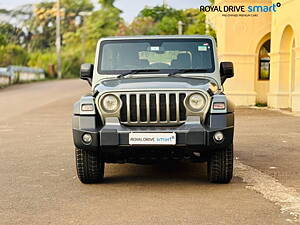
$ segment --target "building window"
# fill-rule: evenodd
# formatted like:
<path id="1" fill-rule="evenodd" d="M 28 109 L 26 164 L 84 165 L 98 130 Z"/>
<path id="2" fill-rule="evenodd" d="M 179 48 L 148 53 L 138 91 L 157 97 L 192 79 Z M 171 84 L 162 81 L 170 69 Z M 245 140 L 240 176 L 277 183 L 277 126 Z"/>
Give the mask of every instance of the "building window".
<path id="1" fill-rule="evenodd" d="M 271 42 L 272 41 L 268 40 L 262 46 L 259 52 L 259 80 L 269 80 L 270 78 L 270 46 Z"/>

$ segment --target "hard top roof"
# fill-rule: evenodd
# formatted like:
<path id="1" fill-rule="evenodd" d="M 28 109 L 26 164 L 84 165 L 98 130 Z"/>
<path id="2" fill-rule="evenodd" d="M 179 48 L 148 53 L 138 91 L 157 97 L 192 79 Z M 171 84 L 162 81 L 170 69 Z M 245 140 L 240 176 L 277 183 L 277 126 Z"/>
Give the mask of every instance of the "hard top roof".
<path id="1" fill-rule="evenodd" d="M 101 37 L 100 41 L 109 40 L 139 40 L 156 39 L 213 39 L 213 37 L 206 35 L 143 35 L 141 36 L 118 36 L 102 38 Z"/>

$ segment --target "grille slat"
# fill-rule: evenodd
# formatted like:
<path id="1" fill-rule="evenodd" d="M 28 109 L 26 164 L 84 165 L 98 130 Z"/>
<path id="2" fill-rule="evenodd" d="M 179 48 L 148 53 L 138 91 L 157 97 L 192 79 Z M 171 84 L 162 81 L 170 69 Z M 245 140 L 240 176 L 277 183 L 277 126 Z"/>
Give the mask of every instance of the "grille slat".
<path id="1" fill-rule="evenodd" d="M 186 120 L 186 109 L 184 105 L 184 100 L 186 96 L 186 94 L 179 94 L 179 103 L 180 117 L 180 121 L 182 121 Z"/>
<path id="2" fill-rule="evenodd" d="M 179 93 L 176 93 L 176 121 L 179 122 L 180 122 L 180 106 Z"/>
<path id="3" fill-rule="evenodd" d="M 147 120 L 146 104 L 146 95 L 142 94 L 144 95 L 140 95 L 140 110 L 141 118 L 141 122 L 146 122 Z"/>
<path id="4" fill-rule="evenodd" d="M 120 118 L 121 122 L 125 122 L 128 121 L 127 118 L 127 100 L 126 95 L 120 95 L 120 98 L 122 102 L 122 107 L 120 111 Z"/>
<path id="5" fill-rule="evenodd" d="M 160 93 L 129 93 L 119 94 L 122 102 L 122 107 L 120 113 L 120 121 L 125 124 L 130 125 L 144 126 L 157 124 L 160 125 L 173 125 L 180 124 L 186 120 L 186 112 L 184 104 L 184 100 L 186 95 L 185 93 L 171 93 Z"/>
<path id="6" fill-rule="evenodd" d="M 136 99 L 137 111 L 137 121 L 140 121 L 141 120 L 140 115 L 140 95 L 136 95 Z"/>
<path id="7" fill-rule="evenodd" d="M 170 96 L 168 92 L 166 95 L 166 121 L 169 122 L 170 120 Z"/>
<path id="8" fill-rule="evenodd" d="M 136 97 L 137 99 L 136 95 L 130 95 L 130 121 L 135 122 L 137 122 L 137 106 Z"/>
<path id="9" fill-rule="evenodd" d="M 151 122 L 150 121 L 150 94 L 146 94 L 146 109 L 147 119 L 147 123 Z"/>
<path id="10" fill-rule="evenodd" d="M 127 121 L 131 121 L 130 114 L 130 95 L 128 94 L 126 94 L 126 104 L 127 110 L 126 108 L 127 112 Z"/>
<path id="11" fill-rule="evenodd" d="M 154 94 L 150 94 L 150 121 L 153 122 L 157 121 L 157 117 L 156 104 L 156 95 Z"/>
<path id="12" fill-rule="evenodd" d="M 170 116 L 170 121 L 176 121 L 177 114 L 176 109 L 176 104 L 177 106 L 176 99 L 176 95 L 174 94 L 170 94 L 169 97 L 170 105 L 169 103 L 170 114 L 169 112 Z"/>
<path id="13" fill-rule="evenodd" d="M 158 92 L 156 95 L 156 108 L 157 114 L 156 112 L 157 116 L 157 121 L 160 121 L 160 100 Z"/>
<path id="14" fill-rule="evenodd" d="M 165 121 L 167 120 L 166 113 L 166 95 L 164 94 L 160 94 L 160 121 Z"/>

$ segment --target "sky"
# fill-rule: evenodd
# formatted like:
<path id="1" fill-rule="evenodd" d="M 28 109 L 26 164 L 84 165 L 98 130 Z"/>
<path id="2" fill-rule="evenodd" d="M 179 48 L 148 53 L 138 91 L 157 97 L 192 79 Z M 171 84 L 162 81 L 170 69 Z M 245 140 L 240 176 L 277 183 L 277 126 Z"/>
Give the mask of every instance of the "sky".
<path id="1" fill-rule="evenodd" d="M 115 5 L 115 6 L 119 8 L 123 11 L 122 15 L 126 22 L 131 22 L 134 17 L 138 14 L 138 12 L 146 6 L 155 6 L 163 3 L 163 0 L 116 0 Z M 208 4 L 208 0 L 165 0 L 169 6 L 179 9 L 193 8 L 197 8 L 201 5 L 205 5 Z M 5 8 L 10 9 L 20 5 L 31 3 L 37 3 L 40 1 L 38 0 L 1 0 L 0 4 L 0 8 Z M 93 2 L 97 2 L 97 0 L 92 0 Z"/>

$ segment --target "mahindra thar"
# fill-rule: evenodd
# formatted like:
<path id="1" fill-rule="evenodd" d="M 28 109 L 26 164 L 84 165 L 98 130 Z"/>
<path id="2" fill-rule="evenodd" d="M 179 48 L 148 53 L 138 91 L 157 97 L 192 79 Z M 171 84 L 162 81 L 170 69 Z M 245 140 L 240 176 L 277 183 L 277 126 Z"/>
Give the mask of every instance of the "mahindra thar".
<path id="1" fill-rule="evenodd" d="M 163 162 L 170 160 L 188 160 L 192 162 L 207 162 L 207 172 L 209 181 L 216 183 L 230 183 L 233 173 L 234 106 L 227 98 L 223 91 L 223 82 L 234 75 L 233 64 L 229 62 L 218 63 L 215 40 L 209 36 L 195 36 L 143 36 L 103 38 L 97 43 L 96 55 L 94 64 L 81 64 L 80 75 L 81 79 L 88 81 L 91 86 L 91 93 L 83 97 L 74 104 L 73 115 L 73 138 L 75 146 L 77 173 L 81 183 L 100 183 L 104 177 L 105 163 L 130 163 L 145 164 Z"/>

